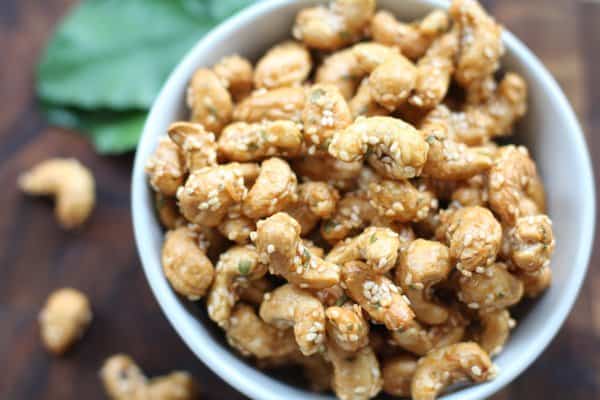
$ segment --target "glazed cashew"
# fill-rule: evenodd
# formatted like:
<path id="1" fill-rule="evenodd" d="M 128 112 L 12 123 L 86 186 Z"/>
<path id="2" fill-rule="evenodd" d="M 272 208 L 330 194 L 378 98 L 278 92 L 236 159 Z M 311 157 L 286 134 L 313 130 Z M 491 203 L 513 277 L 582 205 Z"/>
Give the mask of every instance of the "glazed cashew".
<path id="1" fill-rule="evenodd" d="M 232 115 L 233 105 L 230 93 L 227 90 L 223 83 L 213 71 L 205 68 L 200 68 L 194 74 L 189 84 L 187 92 L 187 104 L 191 111 L 191 121 L 203 125 L 205 129 L 218 135 L 226 124 L 230 122 Z"/>
<path id="2" fill-rule="evenodd" d="M 191 300 L 197 300 L 205 295 L 213 280 L 214 274 L 214 268 L 204 251 L 198 244 L 198 234 L 187 227 L 181 227 L 166 233 L 162 251 L 162 262 L 164 274 L 175 291 Z"/>
<path id="3" fill-rule="evenodd" d="M 204 226 L 213 227 L 219 225 L 228 212 L 230 208 L 242 202 L 248 193 L 245 183 L 255 180 L 259 173 L 259 167 L 255 164 L 245 164 L 231 163 L 203 168 L 190 174 L 184 186 L 180 187 L 177 192 L 177 198 L 181 212 L 188 221 Z"/>
<path id="4" fill-rule="evenodd" d="M 358 161 L 354 162 L 345 162 L 337 159 L 326 154 L 313 155 L 305 156 L 292 161 L 291 164 L 298 176 L 307 180 L 327 182 L 337 189 L 344 190 L 351 190 L 355 185 L 355 181 L 362 169 L 362 162 Z"/>
<path id="5" fill-rule="evenodd" d="M 429 324 L 442 324 L 448 319 L 448 312 L 446 308 L 432 301 L 431 297 L 432 286 L 442 281 L 446 280 L 452 268 L 450 261 L 449 249 L 439 242 L 417 239 L 411 243 L 401 256 L 400 265 L 396 270 L 396 280 L 411 301 L 411 307 L 420 321 Z"/>
<path id="6" fill-rule="evenodd" d="M 503 309 L 511 306 L 519 302 L 523 296 L 524 286 L 517 276 L 512 275 L 507 269 L 506 265 L 501 263 L 495 263 L 487 268 L 484 274 L 474 274 L 470 277 L 461 275 L 458 279 L 459 286 L 457 294 L 458 299 L 472 309 L 480 309 L 484 311 Z"/>
<path id="7" fill-rule="evenodd" d="M 194 400 L 199 398 L 199 386 L 192 376 L 188 372 L 182 371 L 176 371 L 163 376 L 154 378 L 149 381 L 146 391 L 147 400 Z"/>
<path id="8" fill-rule="evenodd" d="M 388 228 L 376 227 L 369 227 L 359 235 L 339 243 L 330 251 L 325 260 L 338 265 L 343 265 L 350 261 L 364 260 L 371 270 L 378 274 L 382 274 L 393 268 L 396 264 L 401 243 L 397 233 Z"/>
<path id="9" fill-rule="evenodd" d="M 254 74 L 254 83 L 256 88 L 261 88 L 272 89 L 280 87 L 299 85 L 308 77 L 312 67 L 312 63 L 310 54 L 304 46 L 296 42 L 291 41 L 287 41 L 273 47 L 257 62 Z"/>
<path id="10" fill-rule="evenodd" d="M 288 120 L 279 120 L 275 121 L 265 121 L 261 123 L 254 123 L 236 122 L 229 125 L 222 131 L 218 141 L 218 152 L 221 157 L 231 161 L 255 161 L 272 156 L 281 156 L 290 157 L 298 155 L 303 149 L 303 136 L 297 124 Z"/>
<path id="11" fill-rule="evenodd" d="M 255 221 L 236 212 L 232 213 L 231 211 L 220 223 L 217 228 L 220 233 L 229 240 L 237 243 L 238 244 L 245 244 L 249 242 L 251 232 L 255 231 Z"/>
<path id="12" fill-rule="evenodd" d="M 371 183 L 368 188 L 368 196 L 370 203 L 381 217 L 394 221 L 403 222 L 415 222 L 423 219 L 432 211 L 437 209 L 438 203 L 432 192 L 427 190 L 424 186 L 415 187 L 411 182 L 405 180 L 401 181 L 391 180 L 387 180 Z"/>
<path id="13" fill-rule="evenodd" d="M 377 116 L 384 116 L 389 114 L 389 111 L 377 103 L 371 94 L 370 84 L 368 78 L 364 78 L 360 84 L 354 96 L 348 103 L 353 116 L 355 118 L 362 116 L 368 117 Z"/>
<path id="14" fill-rule="evenodd" d="M 216 266 L 214 280 L 207 298 L 207 307 L 209 317 L 221 327 L 225 327 L 229 321 L 232 310 L 239 297 L 238 292 L 238 288 L 246 282 L 258 279 L 264 276 L 267 271 L 267 266 L 258 261 L 258 253 L 255 247 L 251 245 L 245 246 L 235 246 L 222 253 Z"/>
<path id="15" fill-rule="evenodd" d="M 157 215 L 160 222 L 163 227 L 167 229 L 173 229 L 185 222 L 179 212 L 177 204 L 174 198 L 165 196 L 159 192 L 155 192 L 154 203 Z"/>
<path id="16" fill-rule="evenodd" d="M 383 323 L 390 330 L 395 330 L 403 328 L 409 325 L 414 318 L 414 314 L 408 303 L 408 299 L 401 295 L 399 288 L 389 279 L 383 275 L 376 274 L 364 263 L 357 261 L 353 261 L 344 265 L 342 269 L 342 281 L 346 288 L 347 294 L 365 310 L 369 315 L 371 319 L 377 323 Z"/>
<path id="17" fill-rule="evenodd" d="M 552 271 L 549 266 L 544 266 L 539 270 L 535 272 L 530 273 L 524 272 L 519 272 L 517 275 L 523 284 L 524 288 L 524 294 L 528 297 L 533 298 L 537 297 L 551 285 L 552 279 Z"/>
<path id="18" fill-rule="evenodd" d="M 324 221 L 321 227 L 321 234 L 325 240 L 331 243 L 335 243 L 349 236 L 352 236 L 362 231 L 377 216 L 377 212 L 369 202 L 365 192 L 350 192 L 341 198 L 334 214 L 331 218 Z"/>
<path id="19" fill-rule="evenodd" d="M 371 32 L 375 41 L 386 45 L 398 47 L 403 54 L 412 60 L 416 60 L 422 57 L 436 37 L 442 34 L 447 30 L 449 23 L 448 17 L 444 11 L 436 10 L 429 14 L 422 20 L 411 24 L 407 24 L 397 21 L 395 17 L 390 13 L 386 11 L 380 11 L 376 13 L 371 22 Z"/>
<path id="20" fill-rule="evenodd" d="M 489 198 L 488 189 L 488 178 L 487 174 L 480 174 L 474 176 L 467 180 L 460 183 L 452 193 L 450 198 L 452 207 L 461 207 L 476 206 L 487 207 Z"/>
<path id="21" fill-rule="evenodd" d="M 249 281 L 239 281 L 240 285 L 237 290 L 239 298 L 242 301 L 249 304 L 259 306 L 262 302 L 264 295 L 274 289 L 274 284 L 266 277 L 258 279 Z"/>
<path id="22" fill-rule="evenodd" d="M 327 335 L 330 340 L 334 341 L 337 346 L 344 351 L 355 352 L 367 345 L 369 340 L 369 323 L 364 319 L 360 305 L 348 303 L 341 306 L 336 306 L 328 307 L 325 312 L 327 320 L 326 327 Z"/>
<path id="23" fill-rule="evenodd" d="M 517 220 L 515 226 L 509 229 L 507 233 L 510 247 L 510 258 L 517 267 L 529 273 L 537 271 L 544 267 L 549 265 L 551 256 L 554 250 L 555 244 L 552 228 L 552 221 L 545 215 L 522 217 Z"/>
<path id="24" fill-rule="evenodd" d="M 369 77 L 369 83 L 371 94 L 374 100 L 389 111 L 393 111 L 405 103 L 415 86 L 418 72 L 414 64 L 401 54 L 396 54 L 391 56 L 373 70 Z"/>
<path id="25" fill-rule="evenodd" d="M 69 288 L 65 288 L 54 291 L 49 297 L 39 315 L 40 332 L 44 345 L 49 352 L 60 355 L 67 351 L 76 341 L 82 337 L 92 320 L 92 313 L 89 301 L 83 293 L 77 290 Z"/>
<path id="26" fill-rule="evenodd" d="M 335 133 L 329 147 L 329 153 L 336 158 L 348 162 L 358 161 L 366 158 L 370 165 L 379 173 L 393 179 L 405 179 L 412 178 L 420 174 L 427 158 L 428 146 L 419 131 L 412 126 L 398 119 L 387 117 L 359 117 L 349 127 Z"/>
<path id="27" fill-rule="evenodd" d="M 338 191 L 329 185 L 323 182 L 309 182 L 298 185 L 298 202 L 287 208 L 285 212 L 294 218 L 301 226 L 301 237 L 310 233 L 322 218 L 328 218 L 335 212 L 337 203 L 339 199 L 339 195 Z"/>
<path id="28" fill-rule="evenodd" d="M 506 225 L 513 226 L 519 217 L 543 213 L 545 209 L 544 189 L 534 163 L 526 148 L 510 145 L 499 148 L 494 166 L 490 169 L 488 186 L 490 207 Z"/>
<path id="29" fill-rule="evenodd" d="M 105 360 L 100 371 L 100 375 L 106 394 L 113 400 L 128 400 L 140 398 L 146 394 L 147 385 L 148 381 L 144 374 L 134 361 L 128 356 L 124 354 L 116 354 Z"/>
<path id="30" fill-rule="evenodd" d="M 18 185 L 23 192 L 32 195 L 49 195 L 55 197 L 55 216 L 61 226 L 65 229 L 71 229 L 80 226 L 88 219 L 95 205 L 95 185 L 94 178 L 90 171 L 77 160 L 70 158 L 54 158 L 43 161 L 19 176 Z M 152 178 L 151 182 L 157 182 Z"/>
<path id="31" fill-rule="evenodd" d="M 233 112 L 233 120 L 240 121 L 251 123 L 266 120 L 289 120 L 300 123 L 305 101 L 305 89 L 302 87 L 283 87 L 270 90 L 263 89 L 257 90 L 237 104 Z"/>
<path id="32" fill-rule="evenodd" d="M 359 66 L 352 49 L 351 48 L 336 52 L 326 57 L 321 65 L 317 70 L 315 76 L 315 82 L 318 84 L 328 84 L 335 85 L 346 100 L 349 100 L 354 94 L 359 83 L 365 74 Z"/>
<path id="33" fill-rule="evenodd" d="M 515 322 L 510 316 L 508 310 L 503 309 L 493 311 L 480 313 L 479 317 L 482 328 L 481 332 L 479 333 L 477 342 L 490 356 L 494 356 L 498 354 L 502 351 L 504 345 L 508 339 L 510 331 L 514 326 Z"/>
<path id="34" fill-rule="evenodd" d="M 363 35 L 365 29 L 373 15 L 375 8 L 375 0 L 333 0 L 329 7 L 319 6 L 303 9 L 297 14 L 292 33 L 295 38 L 304 42 L 308 47 L 323 50 L 335 50 L 360 40 Z"/>
<path id="35" fill-rule="evenodd" d="M 300 237 L 301 228 L 297 221 L 285 213 L 278 213 L 257 223 L 255 242 L 259 252 L 269 266 L 269 271 L 274 274 L 281 275 L 291 283 L 304 287 L 319 289 L 330 287 L 339 282 L 340 276 L 339 266 L 326 261 L 317 255 L 311 249 L 304 245 Z"/>
<path id="36" fill-rule="evenodd" d="M 401 355 L 385 360 L 383 363 L 382 369 L 383 383 L 383 391 L 389 395 L 403 397 L 410 397 L 411 392 L 410 391 L 412 379 L 417 366 L 417 360 L 415 357 L 408 355 Z"/>
<path id="37" fill-rule="evenodd" d="M 290 205 L 297 201 L 297 179 L 287 162 L 282 159 L 273 157 L 264 161 L 261 166 L 260 172 L 254 184 L 243 201 L 242 208 L 243 213 L 250 218 L 255 219 L 268 216 L 283 210 Z"/>
<path id="38" fill-rule="evenodd" d="M 293 327 L 295 338 L 302 354 L 306 356 L 317 353 L 324 344 L 325 336 L 325 313 L 324 308 L 320 301 L 308 291 L 299 288 L 291 284 L 284 284 L 265 296 L 260 308 L 259 316 L 266 322 L 275 326 L 280 329 Z"/>
<path id="39" fill-rule="evenodd" d="M 304 126 L 304 136 L 308 146 L 313 145 L 318 148 L 326 151 L 332 136 L 335 132 L 345 128 L 352 123 L 352 115 L 346 101 L 336 85 L 328 84 L 317 84 L 310 87 L 307 92 L 307 100 L 302 115 L 302 119 Z"/>
<path id="40" fill-rule="evenodd" d="M 462 342 L 432 351 L 420 359 L 416 368 L 411 386 L 411 395 L 414 400 L 433 400 L 447 387 L 453 383 L 467 379 L 477 382 L 481 382 L 493 379 L 496 374 L 496 368 L 492 363 L 489 357 L 475 342 Z"/>
<path id="41" fill-rule="evenodd" d="M 442 220 L 446 221 L 445 240 L 449 247 L 452 260 L 456 262 L 456 267 L 464 276 L 469 276 L 474 272 L 482 273 L 494 262 L 499 251 L 502 239 L 502 229 L 500 224 L 488 209 L 476 206 L 462 208 L 455 211 L 450 211 L 442 215 Z"/>
<path id="42" fill-rule="evenodd" d="M 339 348 L 333 343 L 330 342 L 327 347 L 326 357 L 330 360 L 333 366 L 334 375 L 332 382 L 332 388 L 338 398 L 342 400 L 367 400 L 376 396 L 381 390 L 383 384 L 378 359 L 370 346 L 366 346 L 354 353 L 349 353 Z"/>
<path id="43" fill-rule="evenodd" d="M 413 105 L 417 107 L 428 108 L 432 108 L 439 104 L 446 96 L 454 68 L 454 60 L 459 48 L 459 42 L 458 31 L 454 29 L 435 40 L 421 59 L 417 62 L 417 75 L 414 90 L 408 101 Z"/>
<path id="44" fill-rule="evenodd" d="M 183 182 L 185 165 L 179 147 L 171 140 L 167 137 L 160 137 L 156 148 L 153 154 L 147 162 L 145 167 L 145 171 L 149 178 L 149 182 L 154 190 L 168 196 L 174 196 L 178 188 Z"/>
<path id="45" fill-rule="evenodd" d="M 218 76 L 233 98 L 237 102 L 245 98 L 251 91 L 253 87 L 253 78 L 254 74 L 252 64 L 246 59 L 237 55 L 232 55 L 221 59 L 213 68 L 214 73 Z"/>
<path id="46" fill-rule="evenodd" d="M 276 357 L 285 357 L 297 351 L 298 347 L 291 329 L 279 329 L 263 321 L 256 313 L 252 307 L 242 303 L 238 303 L 234 308 L 225 329 L 227 342 L 244 356 L 248 357 L 252 356 L 261 359 Z"/>
<path id="47" fill-rule="evenodd" d="M 201 124 L 180 121 L 171 124 L 168 130 L 168 134 L 172 141 L 179 147 L 185 163 L 185 167 L 188 172 L 192 172 L 207 166 L 212 166 L 217 164 L 217 147 L 214 134 L 206 131 Z"/>

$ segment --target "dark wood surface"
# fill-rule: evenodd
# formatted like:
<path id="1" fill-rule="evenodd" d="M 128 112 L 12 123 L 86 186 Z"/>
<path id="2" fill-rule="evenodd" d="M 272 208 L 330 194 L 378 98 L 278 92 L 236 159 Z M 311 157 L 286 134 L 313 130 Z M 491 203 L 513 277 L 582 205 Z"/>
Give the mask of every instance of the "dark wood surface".
<path id="1" fill-rule="evenodd" d="M 129 186 L 132 156 L 104 157 L 97 155 L 85 139 L 75 133 L 47 126 L 36 104 L 33 77 L 34 68 L 44 44 L 56 23 L 74 0 L 0 0 L 0 372 L 0 399 L 104 399 L 97 373 L 103 359 L 116 352 L 126 352 L 132 355 L 149 375 L 156 375 L 175 369 L 189 369 L 203 385 L 203 399 L 239 399 L 243 398 L 201 364 L 176 335 L 161 312 L 148 287 L 134 247 L 129 204 Z M 496 17 L 537 53 L 558 80 L 572 103 L 585 129 L 596 168 L 600 163 L 600 110 L 595 107 L 600 101 L 600 81 L 598 69 L 600 56 L 600 2 L 572 0 L 497 0 L 484 2 Z M 492 399 L 599 399 L 600 393 L 600 252 L 595 250 L 585 285 L 567 322 L 543 355 L 520 377 Z M 89 223 L 81 231 L 68 233 L 59 229 L 52 216 L 52 204 L 46 200 L 26 198 L 16 190 L 16 174 L 38 161 L 51 156 L 74 156 L 93 169 L 97 182 L 97 207 Z M 42 348 L 38 337 L 37 314 L 48 293 L 61 286 L 72 286 L 87 292 L 93 304 L 96 319 L 84 340 L 64 358 L 50 357 Z"/>

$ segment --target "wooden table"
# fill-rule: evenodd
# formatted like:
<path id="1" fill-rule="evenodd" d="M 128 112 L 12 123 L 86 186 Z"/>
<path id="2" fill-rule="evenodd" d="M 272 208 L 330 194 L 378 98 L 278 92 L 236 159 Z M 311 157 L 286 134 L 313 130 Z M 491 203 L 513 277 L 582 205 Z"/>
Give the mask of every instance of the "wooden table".
<path id="1" fill-rule="evenodd" d="M 157 375 L 177 368 L 191 371 L 203 385 L 203 399 L 239 399 L 243 398 L 201 364 L 177 336 L 161 312 L 147 285 L 134 247 L 129 204 L 129 186 L 132 156 L 104 157 L 97 155 L 83 137 L 69 131 L 48 127 L 36 104 L 33 77 L 34 66 L 55 24 L 74 0 L 2 0 L 0 8 L 0 206 L 0 399 L 104 399 L 97 372 L 104 358 L 116 352 L 127 352 L 135 358 L 148 374 Z M 600 109 L 593 109 L 600 101 L 600 3 L 592 1 L 560 0 L 490 0 L 484 2 L 494 15 L 538 54 L 560 83 L 573 105 L 587 133 L 592 154 L 600 155 Z M 543 355 L 518 379 L 492 399 L 600 399 L 600 251 L 595 251 L 585 285 L 567 322 Z M 50 201 L 26 198 L 16 190 L 16 174 L 38 161 L 51 156 L 75 156 L 92 168 L 97 180 L 97 207 L 89 224 L 79 232 L 65 233 L 54 222 Z M 37 314 L 49 291 L 67 285 L 79 288 L 89 295 L 94 306 L 95 320 L 84 341 L 64 358 L 50 357 L 42 348 L 38 337 Z M 594 158 L 595 167 L 600 165 L 600 156 Z"/>

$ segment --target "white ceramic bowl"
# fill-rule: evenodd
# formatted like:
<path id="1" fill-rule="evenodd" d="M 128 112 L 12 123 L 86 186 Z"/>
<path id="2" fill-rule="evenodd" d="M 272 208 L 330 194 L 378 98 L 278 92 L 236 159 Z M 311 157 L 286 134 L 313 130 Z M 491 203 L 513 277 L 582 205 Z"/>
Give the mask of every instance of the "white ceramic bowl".
<path id="1" fill-rule="evenodd" d="M 528 82 L 530 92 L 529 111 L 526 118 L 519 126 L 515 140 L 528 146 L 537 162 L 547 190 L 548 207 L 556 237 L 556 251 L 551 265 L 554 273 L 554 285 L 526 311 L 503 351 L 495 360 L 500 369 L 500 375 L 493 381 L 465 388 L 442 397 L 448 400 L 466 400 L 486 398 L 510 382 L 536 359 L 556 334 L 572 307 L 586 272 L 593 238 L 595 215 L 595 193 L 592 167 L 582 131 L 568 102 L 556 82 L 536 57 L 516 38 L 508 32 L 504 36 L 507 52 L 502 63 L 506 69 L 520 72 Z M 148 281 L 164 312 L 175 329 L 192 351 L 211 369 L 239 391 L 253 399 L 276 400 L 324 399 L 329 397 L 310 393 L 276 379 L 254 368 L 236 355 L 224 342 L 222 334 L 199 308 L 175 294 L 162 273 L 160 255 L 163 234 L 154 213 L 151 195 L 143 167 L 156 145 L 158 137 L 165 134 L 168 124 L 186 116 L 184 101 L 187 82 L 197 67 L 212 65 L 224 56 L 236 53 L 255 59 L 273 44 L 289 36 L 294 16 L 298 10 L 315 1 L 276 0 L 260 2 L 225 22 L 202 39 L 187 55 L 172 73 L 155 102 L 147 121 L 137 151 L 132 180 L 132 213 L 137 246 Z M 438 0 L 378 0 L 378 7 L 390 10 L 402 19 L 420 17 L 434 7 L 445 7 L 448 3 Z"/>

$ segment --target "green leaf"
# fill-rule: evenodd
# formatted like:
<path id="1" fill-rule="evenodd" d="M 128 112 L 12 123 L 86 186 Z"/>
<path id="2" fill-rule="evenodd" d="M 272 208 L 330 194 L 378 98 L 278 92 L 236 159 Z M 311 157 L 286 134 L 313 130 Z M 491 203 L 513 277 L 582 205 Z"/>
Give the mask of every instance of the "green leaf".
<path id="1" fill-rule="evenodd" d="M 102 108 L 116 110 L 145 109 L 149 108 L 169 73 L 186 52 L 209 30 L 226 18 L 252 2 L 247 0 L 85 0 L 68 15 L 53 36 L 39 66 L 37 87 L 40 98 L 45 102 L 84 109 L 95 109 Z M 103 133 L 103 139 L 115 132 Z"/>
<path id="2" fill-rule="evenodd" d="M 118 154 L 129 151 L 135 148 L 143 127 L 147 113 L 141 110 L 125 111 L 113 111 L 109 110 L 95 111 L 88 111 L 45 104 L 43 108 L 47 118 L 51 124 L 78 130 L 90 137 L 98 152 L 104 154 Z"/>

